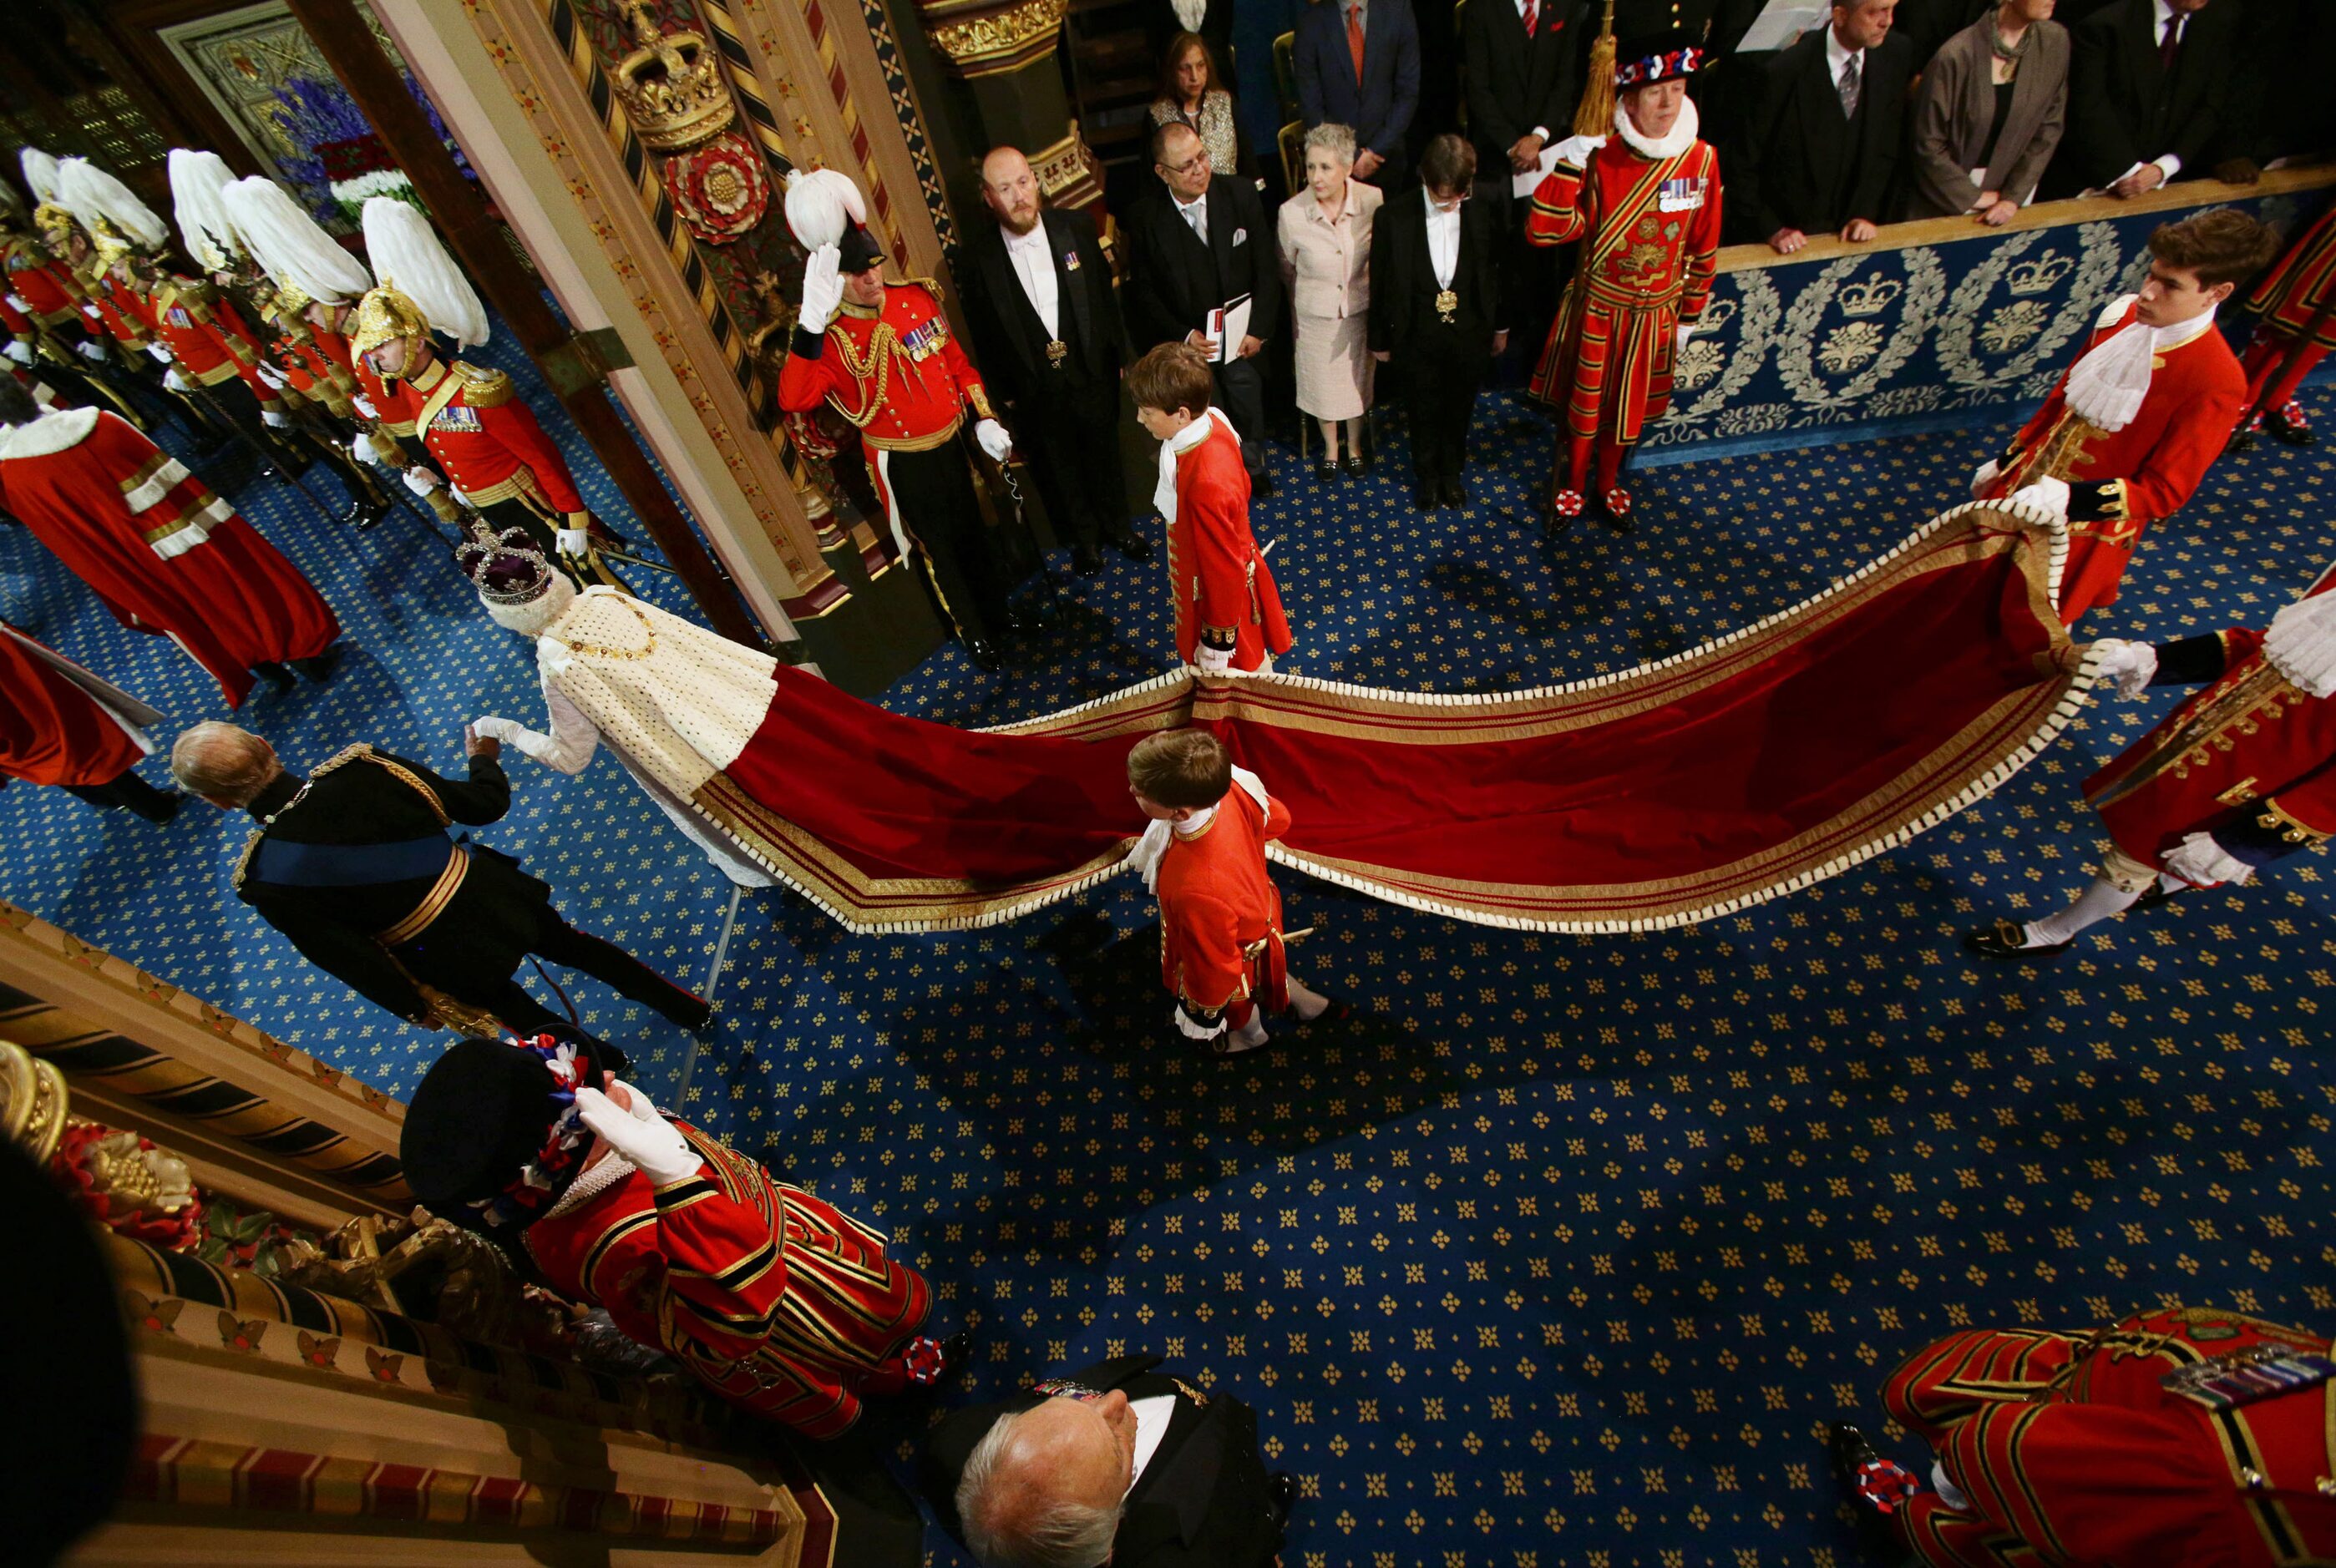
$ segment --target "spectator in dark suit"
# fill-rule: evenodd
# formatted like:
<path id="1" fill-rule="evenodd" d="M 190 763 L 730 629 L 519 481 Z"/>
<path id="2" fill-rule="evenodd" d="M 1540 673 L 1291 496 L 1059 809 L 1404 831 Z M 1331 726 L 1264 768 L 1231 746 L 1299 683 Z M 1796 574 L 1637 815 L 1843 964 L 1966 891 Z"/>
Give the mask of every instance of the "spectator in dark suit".
<path id="1" fill-rule="evenodd" d="M 2115 0 L 2074 27 L 2068 130 L 2047 180 L 2047 196 L 2065 197 L 2095 188 L 2126 198 L 2156 189 L 2183 174 L 2204 175 L 2223 134 L 2230 95 L 2234 45 L 2241 14 L 2229 0 Z"/>
<path id="2" fill-rule="evenodd" d="M 1500 232 L 1491 204 L 1470 198 L 1476 170 L 1476 150 L 1455 133 L 1432 138 L 1418 167 L 1422 188 L 1390 198 L 1381 209 L 1372 234 L 1370 266 L 1373 286 L 1368 319 L 1370 350 L 1400 383 L 1410 430 L 1417 509 L 1468 504 L 1465 479 L 1466 434 L 1475 399 L 1494 356 L 1506 347 L 1501 295 Z"/>
<path id="3" fill-rule="evenodd" d="M 1484 210 L 1499 237 L 1503 295 L 1514 326 L 1528 344 L 1541 342 L 1555 308 L 1558 276 L 1547 254 L 1526 244 L 1522 234 L 1525 202 L 1513 195 L 1512 177 L 1532 169 L 1546 143 L 1568 136 L 1581 95 L 1583 34 L 1597 31 L 1590 0 L 1486 0 L 1466 6 L 1460 24 L 1467 123 L 1480 182 L 1471 204 Z"/>
<path id="4" fill-rule="evenodd" d="M 1895 206 L 1893 196 L 1903 155 L 1907 90 L 1914 69 L 1908 45 L 1892 34 L 1896 0 L 1844 0 L 1833 5 L 1830 24 L 1776 53 L 1767 71 L 1753 112 L 1750 134 L 1735 154 L 1729 210 L 1745 238 L 1764 241 L 1781 255 L 1800 250 L 1810 234 L 1835 234 L 1849 244 L 1870 241 Z"/>
<path id="5" fill-rule="evenodd" d="M 987 1568 L 1037 1563 L 1088 1568 L 1108 1562 L 1115 1568 L 1269 1568 L 1280 1552 L 1296 1488 L 1291 1476 L 1265 1471 L 1251 1408 L 1224 1392 L 1207 1393 L 1158 1369 L 1157 1357 L 1127 1357 L 1090 1367 L 1070 1379 L 1046 1380 L 1018 1397 L 955 1411 L 933 1428 L 920 1463 L 920 1486 L 945 1530 Z"/>
<path id="6" fill-rule="evenodd" d="M 1293 64 L 1303 121 L 1308 128 L 1329 121 L 1352 128 L 1360 145 L 1352 176 L 1382 186 L 1408 169 L 1403 151 L 1418 103 L 1420 78 L 1419 37 L 1409 0 L 1321 0 L 1302 15 L 1295 32 Z"/>
<path id="7" fill-rule="evenodd" d="M 1265 468 L 1263 385 L 1260 357 L 1267 342 L 1279 332 L 1283 301 L 1275 235 L 1251 182 L 1212 170 L 1206 149 L 1190 128 L 1179 122 L 1157 128 L 1150 150 L 1161 187 L 1135 204 L 1124 220 L 1130 266 L 1125 303 L 1133 343 L 1139 351 L 1167 342 L 1184 342 L 1215 356 L 1219 344 L 1208 335 L 1209 313 L 1246 294 L 1252 304 L 1247 332 L 1221 363 L 1212 362 L 1220 403 L 1238 431 L 1254 495 L 1270 495 L 1273 484 Z"/>
<path id="8" fill-rule="evenodd" d="M 990 151 L 982 167 L 983 196 L 997 222 L 968 225 L 964 295 L 968 324 L 993 394 L 1005 398 L 1017 448 L 1029 461 L 1056 534 L 1071 546 L 1076 569 L 1089 574 L 1102 569 L 1099 544 L 1109 543 L 1132 559 L 1146 558 L 1151 547 L 1131 529 L 1118 437 L 1124 334 L 1109 264 L 1102 254 L 1093 220 L 1080 209 L 1042 209 L 1037 182 L 1025 155 L 1009 146 Z"/>
<path id="9" fill-rule="evenodd" d="M 2254 0 L 2244 8 L 2230 69 L 2247 75 L 2228 95 L 2220 149 L 2214 154 L 2214 178 L 2234 183 L 2253 183 L 2273 160 L 2314 155 L 2336 148 L 2336 93 L 2326 90 L 2336 79 L 2336 6 L 2322 0 Z"/>

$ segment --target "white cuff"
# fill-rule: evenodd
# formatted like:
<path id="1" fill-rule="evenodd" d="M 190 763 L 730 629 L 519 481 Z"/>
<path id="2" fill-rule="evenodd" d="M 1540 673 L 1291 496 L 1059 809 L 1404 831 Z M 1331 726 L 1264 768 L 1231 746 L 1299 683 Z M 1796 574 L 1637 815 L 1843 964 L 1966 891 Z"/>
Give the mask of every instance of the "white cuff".
<path id="1" fill-rule="evenodd" d="M 1537 125 L 1532 128 L 1532 133 L 1546 144 L 1550 139 L 1550 132 L 1547 127 Z"/>
<path id="2" fill-rule="evenodd" d="M 2178 155 L 2170 152 L 2150 160 L 2163 171 L 2164 182 L 2170 183 L 2175 179 L 2184 164 Z"/>

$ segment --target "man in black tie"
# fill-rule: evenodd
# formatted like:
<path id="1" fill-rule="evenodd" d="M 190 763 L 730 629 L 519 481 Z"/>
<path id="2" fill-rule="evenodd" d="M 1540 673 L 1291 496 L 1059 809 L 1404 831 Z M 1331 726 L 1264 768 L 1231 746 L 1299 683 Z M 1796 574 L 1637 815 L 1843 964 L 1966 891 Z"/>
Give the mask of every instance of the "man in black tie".
<path id="1" fill-rule="evenodd" d="M 1157 1357 L 1126 1357 L 1093 1366 L 1072 1378 L 1040 1382 L 1027 1395 L 956 1411 L 934 1428 L 920 1462 L 920 1484 L 942 1526 L 986 1568 L 1030 1562 L 1087 1568 L 1108 1562 L 1115 1568 L 1264 1568 L 1276 1561 L 1296 1490 L 1291 1476 L 1265 1471 L 1251 1408 L 1223 1393 L 1209 1393 L 1160 1370 Z"/>
<path id="2" fill-rule="evenodd" d="M 2100 189 L 2125 198 L 2156 189 L 2185 172 L 2202 177 L 2224 135 L 2232 84 L 2234 40 L 2243 17 L 2230 0 L 2116 0 L 2073 27 L 2068 131 L 2045 182 L 2044 194 L 2057 198 Z"/>
<path id="3" fill-rule="evenodd" d="M 1465 7 L 1460 24 L 1468 131 L 1483 182 L 1471 205 L 1486 208 L 1500 238 L 1503 289 L 1513 324 L 1533 345 L 1544 339 L 1556 301 L 1552 265 L 1547 253 L 1526 244 L 1522 235 L 1525 202 L 1513 195 L 1513 178 L 1533 169 L 1545 145 L 1570 135 L 1581 92 L 1582 36 L 1596 31 L 1587 0 L 1487 0 Z"/>
<path id="4" fill-rule="evenodd" d="M 1915 67 L 1910 45 L 1892 33 L 1897 0 L 1845 0 L 1832 6 L 1830 22 L 1773 56 L 1751 110 L 1749 133 L 1735 154 L 1728 191 L 1730 226 L 1744 241 L 1765 242 L 1781 255 L 1801 250 L 1811 234 L 1835 234 L 1849 244 L 1871 241 L 1883 215 L 1895 208 L 1893 195 L 1906 143 L 1904 119 L 1908 86 Z"/>
<path id="5" fill-rule="evenodd" d="M 1274 487 L 1265 467 L 1263 382 L 1259 355 L 1280 325 L 1283 293 L 1274 234 L 1251 183 L 1227 173 L 1213 173 L 1200 137 L 1180 121 L 1156 129 L 1150 148 L 1161 187 L 1138 202 L 1124 220 L 1131 262 L 1127 290 L 1128 324 L 1138 350 L 1170 342 L 1186 342 L 1211 356 L 1219 404 L 1238 431 L 1253 496 L 1270 495 Z M 1209 334 L 1210 314 L 1245 295 L 1251 303 L 1247 329 L 1219 363 L 1219 343 Z"/>
<path id="6" fill-rule="evenodd" d="M 1388 199 L 1374 221 L 1370 259 L 1369 344 L 1375 358 L 1388 364 L 1401 388 L 1409 422 L 1417 509 L 1468 504 L 1463 476 L 1468 421 L 1492 358 L 1505 347 L 1500 290 L 1500 237 L 1490 204 L 1470 199 L 1476 167 L 1476 150 L 1455 133 L 1432 138 L 1418 167 L 1422 188 Z"/>
<path id="7" fill-rule="evenodd" d="M 1100 543 L 1109 543 L 1133 560 L 1147 558 L 1152 547 L 1130 528 L 1118 431 L 1124 334 L 1113 278 L 1091 218 L 1077 209 L 1042 209 L 1036 177 L 1025 155 L 1010 146 L 990 151 L 982 165 L 983 198 L 998 222 L 970 226 L 965 297 L 968 324 L 992 392 L 1002 395 L 1012 413 L 1015 441 L 1034 471 L 1050 518 L 1082 574 L 1101 570 Z"/>

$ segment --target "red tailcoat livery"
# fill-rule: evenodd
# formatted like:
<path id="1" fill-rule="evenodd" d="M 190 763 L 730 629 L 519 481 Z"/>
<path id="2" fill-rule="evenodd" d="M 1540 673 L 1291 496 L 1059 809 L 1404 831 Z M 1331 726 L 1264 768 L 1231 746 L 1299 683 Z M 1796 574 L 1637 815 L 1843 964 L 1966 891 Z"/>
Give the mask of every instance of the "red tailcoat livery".
<path id="1" fill-rule="evenodd" d="M 2070 486 L 2068 555 L 2062 580 L 2059 611 L 2071 626 L 2089 609 L 2113 604 L 2135 546 L 2147 526 L 2189 500 L 2214 459 L 2225 448 L 2243 409 L 2245 382 L 2233 353 L 2208 317 L 2195 338 L 2157 356 L 2146 394 L 2135 418 L 2119 431 L 2105 432 L 2075 415 L 2066 403 L 2067 372 L 1999 462 L 1999 474 L 1987 497 L 1999 499 L 2046 476 L 2062 479 Z M 2088 341 L 2086 353 L 2134 319 L 2135 301 L 2129 296 L 2113 316 L 2105 315 Z"/>
<path id="2" fill-rule="evenodd" d="M 861 1396 L 899 1393 L 909 1382 L 903 1357 L 930 1310 L 930 1290 L 922 1276 L 885 1255 L 885 1239 L 805 1191 L 774 1180 L 763 1166 L 693 1128 L 674 1122 L 706 1161 L 700 1175 L 660 1190 L 637 1170 L 569 1210 L 537 1220 L 521 1234 L 527 1248 L 555 1292 L 605 1307 L 628 1338 L 666 1350 L 726 1399 L 813 1437 L 832 1437 L 850 1427 L 860 1413 Z"/>
<path id="3" fill-rule="evenodd" d="M 1231 668 L 1243 672 L 1260 669 L 1267 654 L 1286 654 L 1294 643 L 1272 575 L 1252 536 L 1249 518 L 1251 486 L 1235 434 L 1212 409 L 1203 416 L 1210 431 L 1197 445 L 1176 455 L 1176 514 L 1167 531 L 1166 563 L 1173 596 L 1175 647 L 1181 660 L 1194 663 L 1201 644 L 1232 649 Z"/>
<path id="4" fill-rule="evenodd" d="M 1268 871 L 1264 846 L 1287 833 L 1291 820 L 1287 808 L 1269 796 L 1261 800 L 1236 780 L 1199 833 L 1173 833 L 1158 866 L 1154 886 L 1161 910 L 1163 982 L 1195 1021 L 1209 1022 L 1222 1014 L 1234 1028 L 1245 1023 L 1252 1004 L 1276 1012 L 1288 1005 L 1280 898 Z"/>
<path id="5" fill-rule="evenodd" d="M 400 409 L 410 415 L 428 451 L 451 483 L 477 508 L 513 499 L 559 527 L 587 528 L 589 518 L 572 476 L 558 449 L 526 404 L 518 399 L 509 373 L 435 358 L 404 383 Z M 375 402 L 386 417 L 390 406 Z"/>
<path id="6" fill-rule="evenodd" d="M 100 785 L 111 782 L 137 763 L 148 750 L 127 722 L 119 720 L 89 692 L 34 650 L 39 645 L 12 628 L 0 627 L 0 774 L 41 785 Z"/>
<path id="7" fill-rule="evenodd" d="M 118 415 L 85 409 L 59 412 L 0 433 L 0 507 L 16 517 L 127 625 L 168 634 L 218 679 L 230 703 L 238 705 L 252 685 L 251 666 L 322 654 L 340 633 L 335 614 L 299 571 L 220 498 Z"/>
<path id="8" fill-rule="evenodd" d="M 860 431 L 872 483 L 898 528 L 900 521 L 880 454 L 891 450 L 923 451 L 939 447 L 955 434 L 969 408 L 978 419 L 995 417 L 984 382 L 949 328 L 938 299 L 921 281 L 886 282 L 883 305 L 876 310 L 844 303 L 822 337 L 796 330 L 777 385 L 781 408 L 802 413 L 830 402 Z"/>
<path id="9" fill-rule="evenodd" d="M 2171 669 L 2212 682 L 2188 698 L 2155 728 L 2086 780 L 2085 792 L 2120 849 L 2141 864 L 2162 871 L 2165 858 L 2191 832 L 2209 831 L 2234 855 L 2257 865 L 2336 837 L 2336 698 L 2312 698 L 2291 685 L 2262 654 L 2263 631 L 2236 628 L 2173 645 L 2161 652 L 2161 677 Z M 2314 595 L 2336 588 L 2336 580 L 2322 578 Z"/>
<path id="10" fill-rule="evenodd" d="M 1883 1389 L 1891 1416 L 1926 1438 L 1970 1508 L 1950 1509 L 1932 1492 L 1912 1498 L 1896 1518 L 1920 1561 L 1942 1568 L 2263 1568 L 2336 1556 L 2336 1495 L 2331 1495 L 2329 1433 L 2336 1430 L 2336 1383 L 2310 1388 L 2216 1413 L 2163 1389 L 2164 1374 L 2255 1344 L 2324 1355 L 2328 1340 L 2221 1310 L 2175 1308 L 2140 1314 L 2080 1339 L 2039 1330 L 1962 1331 L 1932 1345 L 1903 1362 Z"/>
<path id="11" fill-rule="evenodd" d="M 1609 488 L 1624 450 L 1669 407 L 1678 326 L 1698 320 L 1711 294 L 1721 227 L 1721 186 L 1716 152 L 1698 140 L 1676 157 L 1656 160 L 1640 156 L 1617 135 L 1594 152 L 1585 170 L 1559 162 L 1533 192 L 1525 231 L 1529 243 L 1548 247 L 1582 241 L 1579 270 L 1562 300 L 1531 387 L 1533 394 L 1553 403 L 1564 399 L 1565 466 L 1573 490 L 1583 490 L 1593 445 L 1600 449 L 1600 487 Z"/>

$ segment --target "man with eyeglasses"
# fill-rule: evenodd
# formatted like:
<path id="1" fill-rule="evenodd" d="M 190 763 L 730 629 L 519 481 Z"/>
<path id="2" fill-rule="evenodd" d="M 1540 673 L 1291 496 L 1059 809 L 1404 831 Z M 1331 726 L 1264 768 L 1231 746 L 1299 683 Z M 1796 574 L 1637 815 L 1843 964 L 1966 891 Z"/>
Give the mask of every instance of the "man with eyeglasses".
<path id="1" fill-rule="evenodd" d="M 1041 1380 L 1022 1395 L 956 1411 L 934 1428 L 920 1463 L 920 1486 L 945 1530 L 987 1568 L 1010 1563 L 1063 1568 L 1264 1568 L 1277 1560 L 1296 1491 L 1293 1476 L 1267 1472 L 1259 1451 L 1254 1412 L 1241 1401 L 1162 1371 L 1158 1357 L 1131 1356 L 1099 1363 L 1069 1378 Z"/>
<path id="2" fill-rule="evenodd" d="M 1124 220 L 1132 266 L 1125 294 L 1130 330 L 1139 351 L 1170 342 L 1188 343 L 1211 356 L 1218 404 L 1236 428 L 1253 496 L 1270 495 L 1274 488 L 1265 465 L 1262 351 L 1280 328 L 1283 299 L 1274 232 L 1251 183 L 1212 169 L 1201 139 L 1188 126 L 1173 121 L 1153 131 L 1151 156 L 1162 187 L 1140 201 Z M 1211 314 L 1245 296 L 1251 304 L 1245 334 L 1227 346 L 1211 334 Z"/>

